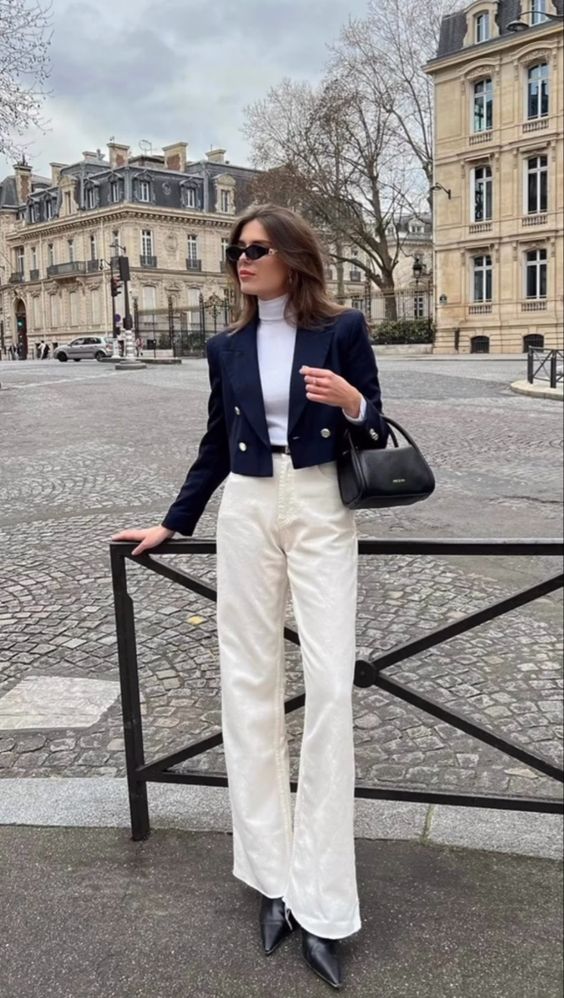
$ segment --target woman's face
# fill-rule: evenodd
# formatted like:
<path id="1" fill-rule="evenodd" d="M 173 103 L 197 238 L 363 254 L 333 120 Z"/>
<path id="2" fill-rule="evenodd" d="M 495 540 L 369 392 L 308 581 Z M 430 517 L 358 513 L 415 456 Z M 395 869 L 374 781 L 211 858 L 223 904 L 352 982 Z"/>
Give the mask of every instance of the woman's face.
<path id="1" fill-rule="evenodd" d="M 281 296 L 287 292 L 288 288 L 289 268 L 280 258 L 278 253 L 263 256 L 257 260 L 249 260 L 244 253 L 239 259 L 237 266 L 241 291 L 248 295 L 254 295 L 261 299 L 271 299 Z M 257 243 L 271 248 L 272 243 L 262 224 L 257 220 L 251 220 L 243 227 L 237 244 L 243 247 L 253 243 Z"/>

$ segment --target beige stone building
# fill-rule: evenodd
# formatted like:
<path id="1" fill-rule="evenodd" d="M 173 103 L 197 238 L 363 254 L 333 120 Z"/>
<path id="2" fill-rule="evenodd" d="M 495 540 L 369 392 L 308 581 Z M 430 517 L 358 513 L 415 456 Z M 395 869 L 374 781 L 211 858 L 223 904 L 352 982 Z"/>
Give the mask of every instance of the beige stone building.
<path id="1" fill-rule="evenodd" d="M 437 352 L 481 352 L 522 352 L 528 344 L 562 348 L 564 259 L 564 127 L 563 0 L 475 0 L 466 9 L 443 19 L 438 55 L 427 67 L 435 85 L 435 180 L 434 225 Z"/>
<path id="2" fill-rule="evenodd" d="M 73 165 L 51 164 L 52 178 L 36 177 L 26 163 L 16 165 L 13 176 L 0 183 L 0 319 L 4 350 L 13 342 L 31 357 L 39 340 L 62 343 L 86 333 L 112 334 L 112 298 L 110 292 L 110 262 L 120 250 L 127 253 L 131 267 L 130 308 L 138 307 L 140 331 L 147 337 L 153 328 L 166 329 L 169 301 L 173 305 L 176 323 L 188 330 L 202 300 L 224 302 L 228 290 L 223 257 L 234 216 L 248 204 L 248 187 L 256 171 L 229 164 L 222 149 L 211 150 L 202 161 L 188 162 L 185 142 L 174 143 L 157 156 L 145 150 L 134 156 L 126 145 L 110 142 L 106 159 L 101 152 L 84 152 L 82 161 Z M 124 317 L 123 289 L 115 301 L 116 312 Z"/>

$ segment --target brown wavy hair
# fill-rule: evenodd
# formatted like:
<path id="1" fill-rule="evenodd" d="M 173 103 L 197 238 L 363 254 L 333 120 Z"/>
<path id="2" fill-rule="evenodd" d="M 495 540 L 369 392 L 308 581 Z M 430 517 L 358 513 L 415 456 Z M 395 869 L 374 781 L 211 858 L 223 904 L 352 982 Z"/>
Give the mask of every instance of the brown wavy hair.
<path id="1" fill-rule="evenodd" d="M 289 295 L 287 313 L 299 327 L 316 328 L 347 310 L 331 299 L 326 287 L 323 251 L 317 234 L 305 219 L 292 210 L 273 204 L 265 204 L 250 207 L 238 217 L 230 233 L 230 244 L 238 243 L 243 229 L 248 222 L 256 220 L 261 223 L 280 258 L 288 267 L 290 272 Z M 257 296 L 241 293 L 236 264 L 227 261 L 226 266 L 235 288 L 235 306 L 238 314 L 236 319 L 228 328 L 230 333 L 235 333 L 256 318 L 258 310 Z"/>

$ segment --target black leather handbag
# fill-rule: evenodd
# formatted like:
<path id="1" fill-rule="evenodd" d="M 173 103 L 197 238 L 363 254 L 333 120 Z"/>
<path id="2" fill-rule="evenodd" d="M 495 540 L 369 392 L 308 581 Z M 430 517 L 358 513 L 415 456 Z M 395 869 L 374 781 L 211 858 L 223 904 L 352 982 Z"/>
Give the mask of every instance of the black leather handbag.
<path id="1" fill-rule="evenodd" d="M 390 429 L 389 435 L 393 446 L 382 448 L 358 448 L 348 428 L 344 431 L 342 444 L 338 451 L 337 468 L 340 492 L 343 503 L 351 509 L 386 507 L 411 504 L 426 499 L 435 489 L 435 479 L 432 471 L 416 443 L 404 428 L 392 419 L 384 417 Z M 399 445 L 393 426 L 407 441 L 407 446 Z"/>

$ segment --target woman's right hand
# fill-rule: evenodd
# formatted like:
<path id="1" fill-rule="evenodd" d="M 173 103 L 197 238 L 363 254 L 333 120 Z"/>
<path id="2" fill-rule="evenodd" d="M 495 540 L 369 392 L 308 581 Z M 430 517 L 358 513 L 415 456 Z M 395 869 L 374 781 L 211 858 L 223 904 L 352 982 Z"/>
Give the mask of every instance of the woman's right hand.
<path id="1" fill-rule="evenodd" d="M 141 543 L 132 551 L 132 555 L 139 555 L 159 545 L 173 536 L 174 531 L 162 526 L 156 526 L 146 529 L 130 529 L 119 532 L 110 538 L 114 541 L 140 541 Z"/>

